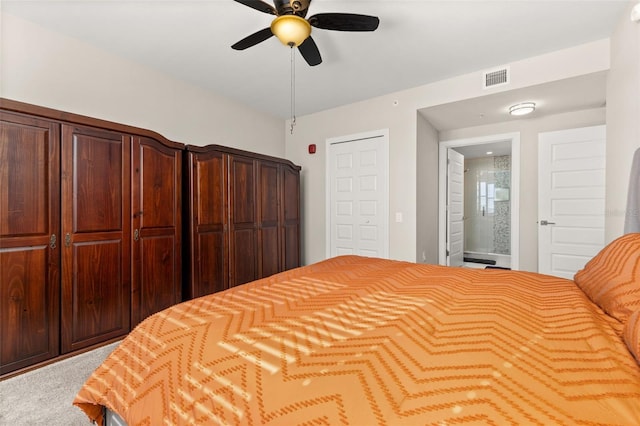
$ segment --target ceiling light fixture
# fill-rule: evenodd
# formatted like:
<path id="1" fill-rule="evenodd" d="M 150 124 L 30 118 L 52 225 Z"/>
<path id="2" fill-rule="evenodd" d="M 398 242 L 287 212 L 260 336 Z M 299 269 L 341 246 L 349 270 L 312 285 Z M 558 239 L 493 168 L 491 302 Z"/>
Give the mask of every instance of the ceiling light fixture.
<path id="1" fill-rule="evenodd" d="M 304 42 L 309 36 L 311 32 L 311 25 L 307 20 L 296 15 L 282 15 L 274 19 L 271 24 L 271 31 L 283 44 L 291 47 L 298 46 Z"/>
<path id="2" fill-rule="evenodd" d="M 296 15 L 282 15 L 277 17 L 272 21 L 270 29 L 273 34 L 285 45 L 291 47 L 291 89 L 290 93 L 291 97 L 290 101 L 291 103 L 290 131 L 293 135 L 293 129 L 296 124 L 295 105 L 295 52 L 293 48 L 301 45 L 304 41 L 308 39 L 311 33 L 311 25 L 307 20 Z"/>
<path id="3" fill-rule="evenodd" d="M 526 102 L 514 105 L 509 108 L 509 113 L 512 115 L 516 116 L 520 116 L 525 115 L 531 113 L 535 110 L 536 104 L 532 102 Z"/>

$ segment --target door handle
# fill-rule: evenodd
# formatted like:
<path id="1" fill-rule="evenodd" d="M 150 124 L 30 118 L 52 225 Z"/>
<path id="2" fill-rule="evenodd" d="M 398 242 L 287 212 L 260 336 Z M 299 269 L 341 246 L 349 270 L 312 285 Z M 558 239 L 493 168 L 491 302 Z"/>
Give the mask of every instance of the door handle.
<path id="1" fill-rule="evenodd" d="M 550 222 L 546 220 L 541 220 L 540 223 L 541 226 L 553 225 L 557 224 L 554 222 Z"/>

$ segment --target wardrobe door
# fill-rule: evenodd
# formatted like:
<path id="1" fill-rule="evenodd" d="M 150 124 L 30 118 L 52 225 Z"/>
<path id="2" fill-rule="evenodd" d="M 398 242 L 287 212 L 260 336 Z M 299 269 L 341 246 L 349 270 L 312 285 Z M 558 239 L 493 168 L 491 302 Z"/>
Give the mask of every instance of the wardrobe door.
<path id="1" fill-rule="evenodd" d="M 227 258 L 228 254 L 227 223 L 228 218 L 227 199 L 227 156 L 221 152 L 211 151 L 207 152 L 188 152 L 187 166 L 188 180 L 187 197 L 188 214 L 185 220 L 189 222 L 188 229 L 189 236 L 188 277 L 189 283 L 186 287 L 185 298 L 189 299 L 224 290 L 229 287 L 228 278 L 229 274 Z"/>
<path id="2" fill-rule="evenodd" d="M 282 165 L 282 172 L 281 198 L 282 210 L 282 251 L 283 269 L 286 270 L 300 266 L 300 175 L 299 168 L 295 168 L 287 165 Z"/>
<path id="3" fill-rule="evenodd" d="M 265 161 L 258 161 L 257 165 L 258 171 L 258 238 L 258 278 L 266 277 L 282 271 L 280 236 L 279 188 L 280 178 L 279 167 L 277 163 Z"/>
<path id="4" fill-rule="evenodd" d="M 132 226 L 133 230 L 132 269 L 132 325 L 134 326 L 148 316 L 181 301 L 181 155 L 182 151 L 147 137 L 133 137 L 132 158 L 133 169 L 132 178 Z"/>
<path id="5" fill-rule="evenodd" d="M 62 126 L 62 234 L 59 242 L 62 252 L 62 319 L 61 330 L 62 352 L 68 352 L 126 334 L 130 328 L 130 201 L 130 137 L 118 133 L 86 127 Z"/>
<path id="6" fill-rule="evenodd" d="M 252 281 L 258 278 L 257 269 L 257 229 L 256 206 L 256 184 L 254 160 L 246 157 L 229 155 L 229 203 L 230 213 L 229 230 L 230 250 L 229 263 L 230 273 L 229 282 L 230 286 L 234 286 Z"/>
<path id="7" fill-rule="evenodd" d="M 45 120 L 24 117 L 2 112 L 0 116 L 0 375 L 55 357 L 59 350 L 59 268 L 60 264 L 59 235 L 60 204 L 59 191 L 59 125 Z"/>

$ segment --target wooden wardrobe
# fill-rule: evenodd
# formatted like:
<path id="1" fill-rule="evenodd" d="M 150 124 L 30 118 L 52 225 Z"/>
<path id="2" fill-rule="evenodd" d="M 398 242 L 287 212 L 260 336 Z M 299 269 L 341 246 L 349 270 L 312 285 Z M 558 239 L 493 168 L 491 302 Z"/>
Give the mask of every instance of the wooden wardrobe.
<path id="1" fill-rule="evenodd" d="M 183 145 L 171 142 L 152 132 L 113 123 L 2 99 L 0 113 L 0 375 L 118 339 L 148 315 L 181 301 L 182 275 L 181 259 L 182 209 L 181 190 Z"/>
<path id="2" fill-rule="evenodd" d="M 220 146 L 195 147 L 169 141 L 155 132 L 0 98 L 0 376 L 4 377 L 120 339 L 146 317 L 186 299 L 212 293 L 300 265 L 299 167 L 285 160 Z"/>
<path id="3" fill-rule="evenodd" d="M 184 293 L 186 298 L 194 298 L 219 291 L 296 267 L 300 266 L 300 218 L 299 203 L 300 167 L 286 160 L 215 145 L 205 147 L 187 146 L 185 160 L 185 226 L 185 235 L 189 242 L 185 246 L 185 258 L 189 259 L 186 274 Z"/>

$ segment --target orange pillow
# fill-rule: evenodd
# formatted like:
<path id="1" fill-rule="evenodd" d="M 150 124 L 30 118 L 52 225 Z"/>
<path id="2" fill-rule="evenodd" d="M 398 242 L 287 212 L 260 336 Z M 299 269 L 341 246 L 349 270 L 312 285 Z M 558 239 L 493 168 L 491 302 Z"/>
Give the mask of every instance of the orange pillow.
<path id="1" fill-rule="evenodd" d="M 633 312 L 640 309 L 640 233 L 630 233 L 618 238 L 606 246 L 579 271 L 575 274 L 574 279 L 576 283 L 590 299 L 610 315 L 624 323 Z"/>
<path id="2" fill-rule="evenodd" d="M 623 330 L 623 337 L 629 349 L 633 354 L 640 364 L 640 310 L 633 313 L 629 318 Z"/>

